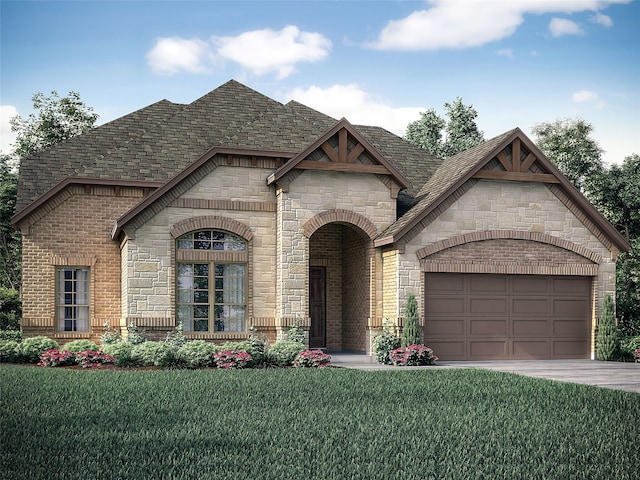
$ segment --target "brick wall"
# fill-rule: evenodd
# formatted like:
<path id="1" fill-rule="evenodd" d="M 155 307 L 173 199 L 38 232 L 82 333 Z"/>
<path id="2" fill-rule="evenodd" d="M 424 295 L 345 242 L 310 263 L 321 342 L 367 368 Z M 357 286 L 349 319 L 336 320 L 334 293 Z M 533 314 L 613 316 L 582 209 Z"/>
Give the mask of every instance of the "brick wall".
<path id="1" fill-rule="evenodd" d="M 115 220 L 142 199 L 143 190 L 133 188 L 119 188 L 117 193 L 115 188 L 98 186 L 88 187 L 74 185 L 67 188 L 47 206 L 27 217 L 23 223 L 23 317 L 22 324 L 25 336 L 44 335 L 51 336 L 63 344 L 76 338 L 90 338 L 97 341 L 103 332 L 103 323 L 109 320 L 115 327 L 120 321 L 120 255 L 118 243 L 111 240 L 111 232 Z M 86 333 L 57 332 L 55 324 L 55 269 L 59 266 L 88 266 L 90 270 L 90 331 Z"/>
<path id="2" fill-rule="evenodd" d="M 343 253 L 343 276 L 342 280 L 343 300 L 343 315 L 342 322 L 343 342 L 342 349 L 347 350 L 363 351 L 367 349 L 367 321 L 370 315 L 369 308 L 370 308 L 369 259 L 373 254 L 370 240 L 365 238 L 350 227 L 344 226 L 342 239 Z"/>

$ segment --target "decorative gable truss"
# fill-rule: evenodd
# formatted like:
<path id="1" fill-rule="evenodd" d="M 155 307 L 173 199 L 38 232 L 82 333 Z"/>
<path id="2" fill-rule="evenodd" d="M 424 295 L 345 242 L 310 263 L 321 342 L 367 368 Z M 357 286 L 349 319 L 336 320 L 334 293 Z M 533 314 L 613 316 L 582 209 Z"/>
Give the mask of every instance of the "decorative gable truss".
<path id="1" fill-rule="evenodd" d="M 377 175 L 391 191 L 392 198 L 396 198 L 399 191 L 409 186 L 409 181 L 366 140 L 346 119 L 342 119 L 327 132 L 308 147 L 291 159 L 268 178 L 267 184 L 276 183 L 280 189 L 287 192 L 290 183 L 305 170 L 330 171 L 352 173 L 368 173 Z"/>
<path id="2" fill-rule="evenodd" d="M 533 148 L 527 148 L 526 142 L 521 141 L 520 137 L 516 137 L 500 151 L 497 153 L 493 159 L 485 164 L 483 168 L 475 173 L 472 178 L 496 180 L 502 180 L 532 182 L 551 183 L 557 184 L 561 183 L 560 179 L 553 173 L 548 173 L 548 169 L 545 166 L 544 162 L 540 161 L 539 156 L 535 153 Z"/>

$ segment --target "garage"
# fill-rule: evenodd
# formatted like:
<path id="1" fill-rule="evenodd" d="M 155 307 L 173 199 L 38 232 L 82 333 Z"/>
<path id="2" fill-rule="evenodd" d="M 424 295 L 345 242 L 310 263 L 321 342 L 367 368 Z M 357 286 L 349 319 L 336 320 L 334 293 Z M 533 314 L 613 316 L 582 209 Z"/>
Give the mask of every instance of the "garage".
<path id="1" fill-rule="evenodd" d="M 425 320 L 424 333 L 425 343 L 430 346 L 441 360 L 552 359 L 569 359 L 590 358 L 591 310 L 592 277 L 574 276 L 512 275 L 444 273 L 425 273 Z"/>

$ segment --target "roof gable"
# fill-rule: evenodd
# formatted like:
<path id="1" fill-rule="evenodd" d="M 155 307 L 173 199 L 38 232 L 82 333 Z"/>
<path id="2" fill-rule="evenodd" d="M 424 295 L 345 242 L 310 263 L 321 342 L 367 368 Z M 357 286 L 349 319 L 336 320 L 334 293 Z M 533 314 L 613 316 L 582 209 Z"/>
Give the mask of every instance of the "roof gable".
<path id="1" fill-rule="evenodd" d="M 389 176 L 397 186 L 395 193 L 400 189 L 407 188 L 410 184 L 404 175 L 390 162 L 360 133 L 345 119 L 343 118 L 308 146 L 268 177 L 267 184 L 278 183 L 281 188 L 286 188 L 290 180 L 287 175 L 295 170 L 307 170 L 330 171 L 353 173 L 368 173 Z"/>
<path id="2" fill-rule="evenodd" d="M 627 250 L 629 246 L 628 242 L 608 221 L 559 171 L 520 129 L 516 128 L 447 159 L 440 166 L 420 190 L 418 203 L 380 235 L 374 244 L 380 246 L 400 242 L 431 213 L 462 188 L 467 182 L 482 179 L 546 183 L 558 187 L 597 227 L 619 250 Z"/>

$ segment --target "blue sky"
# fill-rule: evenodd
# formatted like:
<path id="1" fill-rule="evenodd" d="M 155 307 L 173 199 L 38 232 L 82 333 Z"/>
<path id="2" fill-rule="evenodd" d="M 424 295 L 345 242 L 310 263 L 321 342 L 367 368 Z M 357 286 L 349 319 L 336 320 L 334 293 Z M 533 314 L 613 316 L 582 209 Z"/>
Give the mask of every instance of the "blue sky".
<path id="1" fill-rule="evenodd" d="M 432 107 L 444 116 L 443 104 L 458 97 L 478 110 L 477 123 L 487 139 L 517 126 L 529 134 L 533 124 L 564 118 L 582 118 L 595 126 L 594 136 L 605 151 L 604 161 L 619 164 L 625 156 L 640 152 L 640 0 L 474 0 L 384 1 L 9 1 L 1 0 L 0 147 L 9 152 L 12 138 L 7 119 L 17 113 L 25 117 L 31 113 L 31 96 L 37 92 L 66 94 L 73 90 L 100 115 L 101 124 L 162 99 L 187 104 L 232 78 L 280 101 L 296 100 L 338 118 L 345 117 L 354 124 L 380 125 L 402 136 L 408 123 L 419 118 L 420 112 Z"/>

